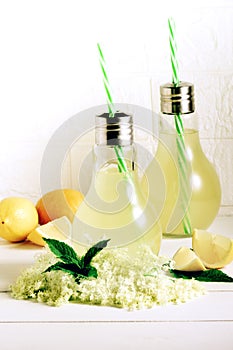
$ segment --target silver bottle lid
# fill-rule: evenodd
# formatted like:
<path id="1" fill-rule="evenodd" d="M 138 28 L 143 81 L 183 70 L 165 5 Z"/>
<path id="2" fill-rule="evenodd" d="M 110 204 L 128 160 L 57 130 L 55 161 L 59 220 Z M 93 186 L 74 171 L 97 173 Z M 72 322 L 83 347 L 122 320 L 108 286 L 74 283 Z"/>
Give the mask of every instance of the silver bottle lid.
<path id="1" fill-rule="evenodd" d="M 182 114 L 186 114 L 191 113 L 195 111 L 194 90 L 194 85 L 190 83 L 186 82 L 180 82 L 176 87 L 174 84 L 168 83 L 161 86 L 160 87 L 161 109 L 161 113 L 174 115 L 179 113 Z"/>
<path id="2" fill-rule="evenodd" d="M 114 117 L 110 117 L 109 113 L 104 113 L 96 116 L 95 121 L 95 141 L 97 145 L 116 145 L 125 146 L 133 144 L 133 120 L 132 116 L 121 112 L 116 112 Z"/>

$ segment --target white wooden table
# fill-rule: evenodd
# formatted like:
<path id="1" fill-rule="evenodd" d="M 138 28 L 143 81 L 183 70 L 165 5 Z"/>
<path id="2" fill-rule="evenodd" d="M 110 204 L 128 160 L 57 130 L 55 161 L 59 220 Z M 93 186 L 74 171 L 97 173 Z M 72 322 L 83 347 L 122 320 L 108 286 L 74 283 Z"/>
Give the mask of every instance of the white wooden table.
<path id="1" fill-rule="evenodd" d="M 233 350 L 233 283 L 206 283 L 208 294 L 185 304 L 178 305 L 158 306 L 149 310 L 136 311 L 130 312 L 122 309 L 94 306 L 70 304 L 57 308 L 29 301 L 19 301 L 12 299 L 7 291 L 7 278 L 13 280 L 21 268 L 32 263 L 34 254 L 41 249 L 35 248 L 27 249 L 21 244 L 10 248 L 5 242 L 0 240 L 0 350 L 18 350 L 65 349 L 69 350 L 88 349 L 114 350 L 119 349 L 147 349 L 160 350 L 167 349 Z M 182 245 L 192 246 L 190 239 L 165 239 L 162 244 L 161 253 L 171 256 Z M 212 226 L 211 231 L 233 237 L 233 218 L 218 218 Z M 233 276 L 233 263 L 224 268 L 226 272 Z M 9 261 L 16 265 L 9 266 Z"/>

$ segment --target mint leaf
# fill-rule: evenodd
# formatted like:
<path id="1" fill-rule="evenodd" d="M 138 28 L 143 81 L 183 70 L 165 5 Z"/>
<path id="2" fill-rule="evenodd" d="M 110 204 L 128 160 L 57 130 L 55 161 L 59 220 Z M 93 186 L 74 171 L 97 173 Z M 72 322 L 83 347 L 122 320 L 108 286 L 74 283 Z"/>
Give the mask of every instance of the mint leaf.
<path id="1" fill-rule="evenodd" d="M 81 264 L 83 264 L 83 266 L 88 266 L 91 262 L 91 261 L 100 251 L 106 247 L 110 239 L 106 240 L 104 240 L 97 243 L 89 249 L 86 253 L 81 259 Z"/>
<path id="2" fill-rule="evenodd" d="M 92 278 L 96 278 L 98 277 L 98 273 L 96 268 L 93 266 L 90 265 L 81 269 L 80 270 L 79 275 L 82 276 L 84 277 L 82 278 L 88 277 L 86 278 L 94 277 Z"/>
<path id="3" fill-rule="evenodd" d="M 62 260 L 67 263 L 71 263 L 69 262 L 76 263 L 74 262 L 80 263 L 80 260 L 73 248 L 64 242 L 54 239 L 44 238 L 42 239 L 48 244 L 49 248 L 54 255 Z"/>
<path id="4" fill-rule="evenodd" d="M 52 271 L 61 270 L 64 272 L 68 273 L 74 277 L 77 283 L 78 283 L 80 279 L 85 278 L 91 278 L 89 277 L 97 278 L 98 274 L 96 268 L 90 264 L 94 256 L 104 248 L 106 247 L 109 240 L 104 240 L 99 242 L 90 248 L 82 258 L 79 258 L 73 248 L 68 245 L 64 242 L 53 239 L 48 239 L 44 238 L 44 239 L 52 253 L 57 257 L 60 261 L 59 261 L 53 265 L 49 266 L 43 273 Z"/>
<path id="5" fill-rule="evenodd" d="M 69 274 L 73 276 L 77 282 L 82 278 L 92 277 L 97 278 L 97 270 L 93 267 L 91 265 L 89 269 L 82 269 L 78 268 L 78 266 L 74 264 L 68 264 L 61 262 L 57 262 L 57 263 L 47 268 L 44 272 L 57 271 L 59 270 Z"/>
<path id="6" fill-rule="evenodd" d="M 202 271 L 195 271 L 189 272 L 176 270 L 170 269 L 170 272 L 175 278 L 191 279 L 193 278 L 199 281 L 206 282 L 233 282 L 233 278 L 229 276 L 220 270 L 215 269 L 211 269 Z"/>
<path id="7" fill-rule="evenodd" d="M 45 270 L 44 273 L 47 272 L 59 270 L 61 270 L 70 274 L 74 276 L 76 276 L 78 274 L 79 268 L 74 264 L 68 264 L 59 261 L 53 265 L 52 265 Z"/>
<path id="8" fill-rule="evenodd" d="M 64 263 L 69 264 L 74 264 L 78 266 L 80 268 L 81 268 L 81 264 L 80 259 L 78 260 L 71 257 L 63 256 L 60 257 L 60 258 Z"/>

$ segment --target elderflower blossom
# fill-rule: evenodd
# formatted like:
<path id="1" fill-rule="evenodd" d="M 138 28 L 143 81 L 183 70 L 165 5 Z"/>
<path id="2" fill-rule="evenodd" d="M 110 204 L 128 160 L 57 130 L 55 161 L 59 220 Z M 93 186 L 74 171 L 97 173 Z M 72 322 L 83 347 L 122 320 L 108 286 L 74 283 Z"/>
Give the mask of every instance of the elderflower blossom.
<path id="1" fill-rule="evenodd" d="M 128 255 L 126 251 L 120 249 L 111 251 L 103 251 L 94 258 L 94 264 L 98 272 L 98 278 L 95 280 L 82 280 L 78 286 L 79 296 L 79 300 L 86 303 L 115 306 L 126 308 L 131 310 L 133 309 L 150 308 L 157 304 L 162 305 L 170 303 L 178 303 L 185 302 L 193 298 L 204 294 L 205 290 L 201 284 L 195 280 L 191 280 L 175 279 L 168 276 L 165 272 L 167 269 L 172 268 L 172 262 L 167 258 L 154 255 L 149 247 L 141 247 L 138 252 L 136 257 L 133 259 Z"/>
<path id="2" fill-rule="evenodd" d="M 144 246 L 139 248 L 135 257 L 129 256 L 126 249 L 106 250 L 101 251 L 93 260 L 92 265 L 96 267 L 98 274 L 98 278 L 82 279 L 78 285 L 72 276 L 62 271 L 52 271 L 43 273 L 49 266 L 57 261 L 55 257 L 50 252 L 40 255 L 33 266 L 25 270 L 18 278 L 12 288 L 12 297 L 19 299 L 32 299 L 52 305 L 57 306 L 61 305 L 70 301 L 70 300 L 85 303 L 125 308 L 129 310 L 145 308 L 150 308 L 156 305 L 165 305 L 169 303 L 182 303 L 204 294 L 205 290 L 201 283 L 195 280 L 188 280 L 171 278 L 166 271 L 173 267 L 173 262 L 169 259 L 165 257 L 159 257 L 153 254 L 149 247 Z"/>
<path id="3" fill-rule="evenodd" d="M 51 252 L 47 252 L 38 256 L 33 266 L 23 271 L 16 281 L 14 285 L 11 286 L 12 296 L 17 299 L 36 299 L 37 301 L 47 303 L 48 305 L 59 306 L 69 301 L 71 297 L 76 295 L 77 285 L 74 280 L 71 276 L 61 271 L 52 271 L 49 273 L 43 273 L 50 265 L 54 264 L 57 260 L 55 256 Z"/>

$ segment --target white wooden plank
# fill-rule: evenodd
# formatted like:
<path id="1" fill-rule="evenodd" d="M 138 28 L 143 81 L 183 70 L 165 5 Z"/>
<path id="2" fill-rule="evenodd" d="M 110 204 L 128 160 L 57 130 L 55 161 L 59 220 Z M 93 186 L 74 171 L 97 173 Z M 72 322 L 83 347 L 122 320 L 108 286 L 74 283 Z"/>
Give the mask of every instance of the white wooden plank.
<path id="1" fill-rule="evenodd" d="M 197 322 L 179 323 L 173 322 L 169 323 L 165 322 L 145 323 L 103 323 L 81 323 L 35 324 L 0 324 L 1 349 L 8 350 L 32 350 L 51 349 L 62 350 L 66 349 L 73 350 L 81 349 L 114 350 L 126 350 L 130 349 L 139 350 L 143 349 L 150 350 L 160 349 L 161 350 L 166 350 L 170 349 L 175 350 L 187 349 L 192 350 L 217 350 L 221 349 L 228 350 L 232 350 L 233 336 L 233 322 Z"/>
<path id="2" fill-rule="evenodd" d="M 32 265 L 35 259 L 35 256 L 43 252 L 43 248 L 33 244 L 29 242 L 13 243 L 7 242 L 6 240 L 0 239 L 0 291 L 9 291 L 9 285 L 13 283 L 22 270 Z"/>
<path id="3" fill-rule="evenodd" d="M 63 322 L 71 321 L 76 322 L 86 322 L 90 321 L 95 322 L 136 322 L 143 321 L 147 322 L 166 321 L 166 322 L 173 321 L 215 321 L 224 320 L 233 321 L 233 292 L 217 292 L 213 291 L 206 295 L 184 304 L 161 306 L 157 306 L 152 309 L 133 311 L 129 311 L 122 309 L 89 305 L 81 305 L 73 303 L 59 307 L 52 307 L 30 301 L 21 301 L 12 299 L 7 293 L 0 293 L 0 322 L 54 322 L 58 321 Z"/>

